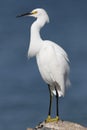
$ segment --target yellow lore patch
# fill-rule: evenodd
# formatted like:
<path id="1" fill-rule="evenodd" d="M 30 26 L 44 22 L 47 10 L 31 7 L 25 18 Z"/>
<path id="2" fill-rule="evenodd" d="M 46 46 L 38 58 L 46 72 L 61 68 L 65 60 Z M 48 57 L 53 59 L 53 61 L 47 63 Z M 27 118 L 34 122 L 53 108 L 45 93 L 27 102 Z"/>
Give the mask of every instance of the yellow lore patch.
<path id="1" fill-rule="evenodd" d="M 34 14 L 37 14 L 37 11 L 33 11 L 30 13 Z"/>

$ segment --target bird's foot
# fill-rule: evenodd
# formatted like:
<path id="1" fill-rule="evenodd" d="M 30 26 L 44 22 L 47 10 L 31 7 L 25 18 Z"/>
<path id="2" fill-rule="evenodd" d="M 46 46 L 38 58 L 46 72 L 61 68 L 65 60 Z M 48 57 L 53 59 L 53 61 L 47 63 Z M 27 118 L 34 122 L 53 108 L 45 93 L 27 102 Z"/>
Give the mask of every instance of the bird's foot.
<path id="1" fill-rule="evenodd" d="M 54 118 L 50 118 L 52 117 L 48 115 L 47 119 L 44 121 L 47 123 L 53 122 L 57 122 L 59 119 L 59 117 L 57 116 Z"/>

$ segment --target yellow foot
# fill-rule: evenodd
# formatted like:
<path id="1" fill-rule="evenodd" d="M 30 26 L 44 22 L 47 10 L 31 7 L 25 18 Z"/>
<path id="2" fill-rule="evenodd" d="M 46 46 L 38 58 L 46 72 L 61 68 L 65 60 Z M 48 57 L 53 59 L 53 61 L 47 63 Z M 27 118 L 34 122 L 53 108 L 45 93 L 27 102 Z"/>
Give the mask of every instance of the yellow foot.
<path id="1" fill-rule="evenodd" d="M 57 122 L 59 119 L 59 117 L 57 115 L 55 118 L 51 118 L 49 115 L 45 121 L 47 123 L 53 122 Z"/>

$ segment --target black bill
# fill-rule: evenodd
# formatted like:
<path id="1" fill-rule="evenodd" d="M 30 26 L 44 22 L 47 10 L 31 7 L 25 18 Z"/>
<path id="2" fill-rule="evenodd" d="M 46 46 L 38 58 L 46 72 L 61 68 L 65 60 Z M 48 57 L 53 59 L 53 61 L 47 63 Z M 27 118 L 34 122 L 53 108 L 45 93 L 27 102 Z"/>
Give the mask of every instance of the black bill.
<path id="1" fill-rule="evenodd" d="M 22 17 L 25 16 L 32 15 L 32 13 L 24 13 L 26 14 L 17 15 L 16 18 Z"/>

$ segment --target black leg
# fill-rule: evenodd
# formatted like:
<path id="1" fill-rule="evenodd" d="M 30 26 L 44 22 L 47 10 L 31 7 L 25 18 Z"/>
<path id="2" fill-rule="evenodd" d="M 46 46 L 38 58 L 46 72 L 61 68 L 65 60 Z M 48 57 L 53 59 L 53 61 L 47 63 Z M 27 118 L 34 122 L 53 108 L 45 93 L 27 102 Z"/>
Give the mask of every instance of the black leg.
<path id="1" fill-rule="evenodd" d="M 55 118 L 51 118 L 51 114 L 52 104 L 52 100 L 53 96 L 52 92 L 50 88 L 50 85 L 48 85 L 50 96 L 50 97 L 49 110 L 47 119 L 45 121 L 46 123 L 51 122 L 58 121 L 59 120 L 58 115 L 58 94 L 56 89 L 55 87 L 56 93 L 56 117 Z"/>
<path id="2" fill-rule="evenodd" d="M 48 115 L 51 116 L 52 103 L 52 95 L 49 84 L 48 86 L 50 97 L 49 110 Z"/>
<path id="3" fill-rule="evenodd" d="M 56 94 L 56 115 L 59 116 L 58 103 L 59 98 L 58 93 L 56 88 L 55 86 Z"/>

